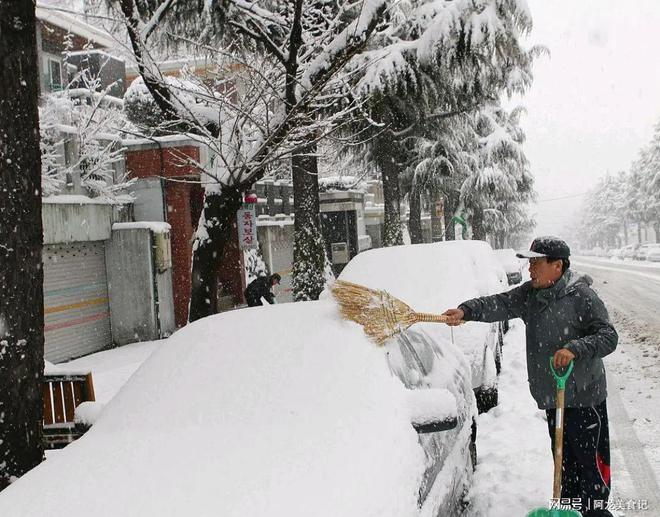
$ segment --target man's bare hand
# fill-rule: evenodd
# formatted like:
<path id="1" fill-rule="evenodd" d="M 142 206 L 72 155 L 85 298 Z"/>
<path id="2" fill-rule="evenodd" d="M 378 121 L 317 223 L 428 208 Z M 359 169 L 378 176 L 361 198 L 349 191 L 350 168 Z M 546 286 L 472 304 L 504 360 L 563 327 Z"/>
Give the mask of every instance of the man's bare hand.
<path id="1" fill-rule="evenodd" d="M 562 348 L 555 352 L 553 360 L 555 368 L 562 368 L 568 366 L 571 360 L 575 359 L 575 355 L 569 350 L 565 348 Z"/>
<path id="2" fill-rule="evenodd" d="M 457 326 L 463 323 L 464 311 L 460 309 L 456 308 L 457 309 L 450 309 L 444 312 L 443 315 L 448 317 L 447 325 L 452 326 Z"/>

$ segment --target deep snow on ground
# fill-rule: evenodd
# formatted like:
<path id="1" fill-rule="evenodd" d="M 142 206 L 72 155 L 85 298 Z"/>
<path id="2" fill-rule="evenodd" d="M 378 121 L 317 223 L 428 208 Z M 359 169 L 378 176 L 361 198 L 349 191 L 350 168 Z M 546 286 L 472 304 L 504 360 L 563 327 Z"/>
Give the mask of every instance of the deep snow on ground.
<path id="1" fill-rule="evenodd" d="M 253 516 L 267 515 L 308 516 L 400 517 L 417 515 L 417 493 L 424 467 L 424 455 L 410 421 L 409 397 L 399 380 L 392 375 L 383 350 L 368 342 L 359 326 L 341 321 L 335 304 L 327 302 L 307 302 L 239 310 L 205 318 L 185 327 L 163 342 L 112 400 L 88 434 L 19 479 L 0 495 L 0 515 L 14 517 L 51 515 L 52 508 L 62 508 L 68 516 Z"/>
<path id="2" fill-rule="evenodd" d="M 521 320 L 513 320 L 511 324 L 511 330 L 505 335 L 502 372 L 499 379 L 499 405 L 488 412 L 479 416 L 477 444 L 478 463 L 473 487 L 469 496 L 471 504 L 468 516 L 473 517 L 500 517 L 523 516 L 533 508 L 547 505 L 552 491 L 552 457 L 544 412 L 538 409 L 528 389 L 525 355 L 525 327 Z"/>
<path id="3" fill-rule="evenodd" d="M 165 341 L 161 340 L 135 343 L 92 354 L 69 362 L 52 365 L 47 365 L 46 370 L 54 373 L 71 371 L 82 372 L 91 371 L 96 399 L 97 402 L 106 403 L 111 400 L 143 362 Z"/>

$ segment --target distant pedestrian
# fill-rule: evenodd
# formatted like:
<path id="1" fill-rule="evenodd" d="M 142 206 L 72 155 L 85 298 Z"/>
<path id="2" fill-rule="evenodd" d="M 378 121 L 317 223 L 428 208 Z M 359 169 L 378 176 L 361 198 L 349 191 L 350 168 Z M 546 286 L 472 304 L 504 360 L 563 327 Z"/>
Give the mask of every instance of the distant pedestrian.
<path id="1" fill-rule="evenodd" d="M 450 325 L 459 324 L 462 320 L 492 322 L 521 318 L 526 326 L 526 348 L 528 379 L 531 393 L 540 409 L 545 409 L 553 448 L 556 407 L 556 384 L 551 372 L 549 358 L 553 357 L 554 368 L 565 367 L 574 360 L 573 373 L 566 385 L 565 397 L 564 442 L 561 498 L 579 502 L 581 514 L 586 517 L 612 517 L 607 508 L 610 491 L 610 457 L 608 423 L 606 403 L 606 376 L 602 358 L 615 350 L 619 337 L 610 322 L 606 308 L 600 298 L 591 288 L 592 278 L 570 271 L 570 250 L 565 241 L 552 237 L 542 237 L 534 240 L 529 251 L 516 254 L 520 258 L 528 258 L 531 280 L 507 292 L 465 301 L 458 308 L 447 310 L 444 314 L 452 318 Z"/>
<path id="2" fill-rule="evenodd" d="M 281 281 L 281 276 L 276 273 L 269 276 L 260 276 L 250 283 L 244 292 L 247 304 L 250 307 L 263 305 L 262 298 L 266 299 L 270 305 L 275 303 L 275 296 L 271 290 L 274 285 L 279 285 Z"/>

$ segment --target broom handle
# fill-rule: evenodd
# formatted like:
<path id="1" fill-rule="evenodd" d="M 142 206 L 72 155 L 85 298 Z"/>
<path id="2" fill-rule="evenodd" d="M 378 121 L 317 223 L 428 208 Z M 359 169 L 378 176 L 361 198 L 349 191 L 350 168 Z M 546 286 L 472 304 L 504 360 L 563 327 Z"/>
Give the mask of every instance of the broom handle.
<path id="1" fill-rule="evenodd" d="M 414 315 L 416 322 L 426 322 L 445 323 L 449 320 L 447 316 L 430 313 L 425 313 L 415 312 Z"/>
<path id="2" fill-rule="evenodd" d="M 562 471 L 563 443 L 564 411 L 564 389 L 559 389 L 557 393 L 557 405 L 555 417 L 555 442 L 554 471 L 553 499 L 558 500 L 561 498 Z"/>

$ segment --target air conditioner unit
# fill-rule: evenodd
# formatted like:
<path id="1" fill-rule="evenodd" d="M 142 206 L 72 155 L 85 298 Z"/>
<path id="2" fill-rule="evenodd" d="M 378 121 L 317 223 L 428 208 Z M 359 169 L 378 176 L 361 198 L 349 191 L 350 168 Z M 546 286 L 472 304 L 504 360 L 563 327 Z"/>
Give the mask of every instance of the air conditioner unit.
<path id="1" fill-rule="evenodd" d="M 347 242 L 340 242 L 336 243 L 331 243 L 332 264 L 344 264 L 348 263 L 349 259 L 349 250 Z"/>

